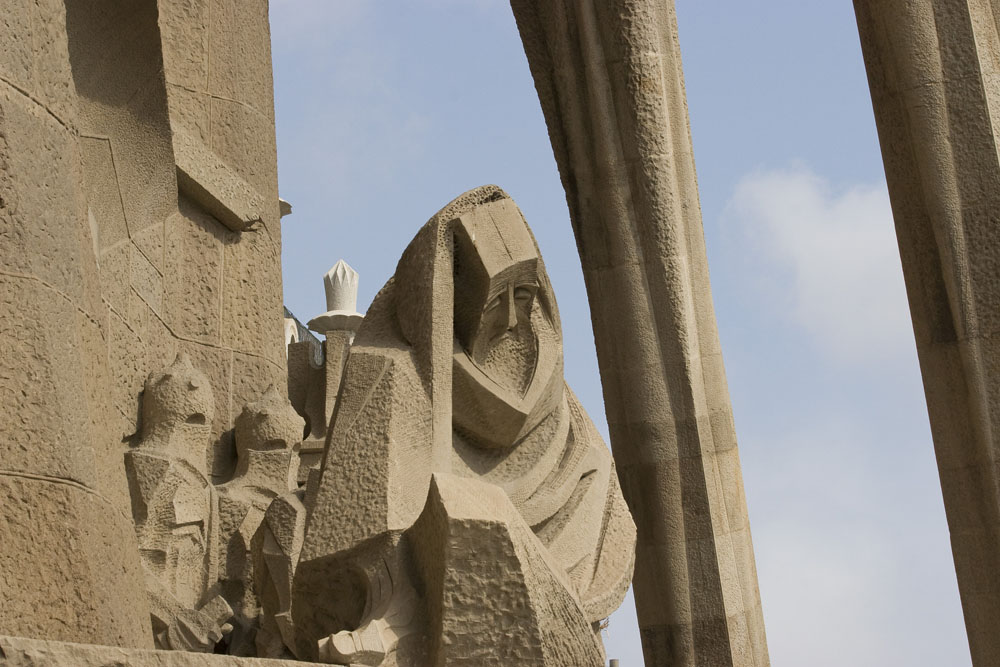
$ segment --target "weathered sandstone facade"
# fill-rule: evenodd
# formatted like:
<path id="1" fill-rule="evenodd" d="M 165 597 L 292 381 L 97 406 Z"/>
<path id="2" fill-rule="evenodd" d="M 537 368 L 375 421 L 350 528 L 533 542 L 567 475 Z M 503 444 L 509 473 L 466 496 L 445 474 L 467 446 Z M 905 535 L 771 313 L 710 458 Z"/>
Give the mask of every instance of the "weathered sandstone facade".
<path id="1" fill-rule="evenodd" d="M 281 324 L 280 230 L 266 0 L 233 2 L 76 1 L 35 3 L 5 3 L 0 34 L 0 390 L 6 404 L 0 422 L 0 526 L 0 634 L 133 647 L 153 646 L 122 456 L 141 432 L 140 397 L 146 377 L 184 352 L 209 379 L 215 397 L 203 465 L 218 480 L 232 473 L 232 423 L 241 406 L 258 398 L 268 385 L 286 386 Z"/>

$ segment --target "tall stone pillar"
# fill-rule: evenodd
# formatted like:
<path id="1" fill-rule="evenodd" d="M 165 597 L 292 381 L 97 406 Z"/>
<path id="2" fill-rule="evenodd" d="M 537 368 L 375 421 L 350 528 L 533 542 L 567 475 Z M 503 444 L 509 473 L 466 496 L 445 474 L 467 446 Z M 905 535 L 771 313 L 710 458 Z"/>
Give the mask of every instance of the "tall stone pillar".
<path id="1" fill-rule="evenodd" d="M 114 433 L 110 417 L 112 379 L 108 361 L 109 325 L 102 299 L 97 257 L 97 232 L 87 211 L 79 133 L 80 117 L 71 63 L 65 6 L 60 2 L 39 3 L 16 0 L 4 4 L 0 24 L 0 213 L 0 634 L 131 647 L 152 646 L 149 616 L 121 457 L 121 437 Z"/>
<path id="2" fill-rule="evenodd" d="M 750 532 L 731 410 L 711 296 L 673 3 L 661 0 L 511 0 L 542 106 L 566 193 L 589 298 L 614 456 L 623 491 L 639 530 L 634 588 L 645 659 L 647 665 L 765 665 L 769 663 Z"/>
<path id="3" fill-rule="evenodd" d="M 994 0 L 854 0 L 872 96 L 931 425 L 959 585 L 973 661 L 978 667 L 1000 665 L 1000 579 L 995 572 L 1000 561 L 1000 316 L 1000 138 L 1000 2 Z"/>

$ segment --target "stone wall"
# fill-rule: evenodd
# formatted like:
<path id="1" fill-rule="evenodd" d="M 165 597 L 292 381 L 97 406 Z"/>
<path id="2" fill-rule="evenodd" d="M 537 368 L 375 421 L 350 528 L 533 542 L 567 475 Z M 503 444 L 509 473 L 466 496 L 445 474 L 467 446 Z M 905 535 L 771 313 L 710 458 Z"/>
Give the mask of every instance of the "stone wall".
<path id="1" fill-rule="evenodd" d="M 183 2 L 159 2 L 159 36 L 135 37 L 133 42 L 156 48 L 163 74 L 150 89 L 129 97 L 136 118 L 145 122 L 144 132 L 128 134 L 107 114 L 97 115 L 98 133 L 108 137 L 116 164 L 123 159 L 150 165 L 145 174 L 139 169 L 90 168 L 101 178 L 90 190 L 94 200 L 107 202 L 107 193 L 121 192 L 120 209 L 97 217 L 102 263 L 103 296 L 108 304 L 114 337 L 109 352 L 116 384 L 115 405 L 121 437 L 137 432 L 137 399 L 147 373 L 167 365 L 181 349 L 210 377 L 217 401 L 213 434 L 218 440 L 210 467 L 217 480 L 231 472 L 231 440 L 226 432 L 244 404 L 255 399 L 271 381 L 284 386 L 284 358 L 281 316 L 280 232 L 267 7 L 266 0 L 236 3 L 187 0 Z M 247 200 L 257 200 L 259 209 L 244 229 L 233 229 L 217 219 L 246 205 Z M 178 183 L 179 166 L 212 166 L 209 174 L 190 173 Z M 95 106 L 105 108 L 106 85 L 95 94 Z M 233 182 L 243 189 L 226 201 Z M 110 24 L 122 32 L 124 24 L 119 18 Z M 105 77 L 116 74 L 103 66 Z"/>
<path id="2" fill-rule="evenodd" d="M 0 633 L 125 646 L 151 645 L 122 457 L 138 428 L 143 380 L 183 351 L 209 376 L 217 403 L 210 464 L 217 481 L 231 473 L 233 418 L 271 383 L 285 393 L 279 211 L 266 0 L 72 0 L 45 2 L 10 0 L 0 17 L 0 322 L 0 537 Z"/>

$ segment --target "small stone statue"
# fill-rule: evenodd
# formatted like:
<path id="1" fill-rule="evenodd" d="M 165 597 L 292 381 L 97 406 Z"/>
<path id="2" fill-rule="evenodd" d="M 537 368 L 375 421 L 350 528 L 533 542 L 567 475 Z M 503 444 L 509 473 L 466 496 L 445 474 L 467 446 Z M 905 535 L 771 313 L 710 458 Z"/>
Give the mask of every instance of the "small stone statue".
<path id="1" fill-rule="evenodd" d="M 304 539 L 307 512 L 303 503 L 304 489 L 297 489 L 276 499 L 270 504 L 253 543 L 255 593 L 262 606 L 256 637 L 256 656 L 270 658 L 295 658 L 289 647 L 294 647 L 295 636 L 294 627 L 291 615 L 291 595 L 295 572 Z"/>
<path id="2" fill-rule="evenodd" d="M 218 487 L 220 524 L 220 580 L 222 593 L 234 610 L 233 630 L 228 639 L 228 652 L 235 655 L 256 656 L 254 637 L 259 607 L 254 591 L 255 572 L 251 551 L 252 541 L 272 500 L 297 488 L 298 453 L 305 422 L 271 384 L 257 402 L 247 405 L 235 421 L 235 442 L 238 456 L 236 472 L 232 480 Z"/>
<path id="3" fill-rule="evenodd" d="M 303 503 L 286 497 L 267 512 L 273 535 L 261 542 L 258 558 L 270 560 L 271 595 L 262 597 L 265 618 L 282 618 L 277 636 L 300 659 L 367 665 L 604 665 L 598 624 L 620 605 L 631 579 L 636 531 L 623 500 L 610 453 L 563 378 L 561 327 L 555 299 L 534 239 L 516 205 L 501 189 L 488 185 L 460 196 L 429 221 L 405 250 L 395 274 L 375 298 L 352 345 L 320 473 L 310 484 Z M 278 517 L 295 517 L 295 530 Z"/>
<path id="4" fill-rule="evenodd" d="M 223 625 L 232 616 L 232 610 L 217 589 L 218 560 L 216 547 L 219 525 L 215 492 L 206 471 L 206 450 L 210 443 L 214 403 L 213 393 L 207 377 L 193 366 L 187 355 L 179 354 L 174 362 L 162 372 L 150 374 L 145 383 L 142 405 L 142 436 L 139 444 L 125 455 L 133 513 L 149 596 L 156 648 L 204 652 L 211 652 L 223 635 Z"/>

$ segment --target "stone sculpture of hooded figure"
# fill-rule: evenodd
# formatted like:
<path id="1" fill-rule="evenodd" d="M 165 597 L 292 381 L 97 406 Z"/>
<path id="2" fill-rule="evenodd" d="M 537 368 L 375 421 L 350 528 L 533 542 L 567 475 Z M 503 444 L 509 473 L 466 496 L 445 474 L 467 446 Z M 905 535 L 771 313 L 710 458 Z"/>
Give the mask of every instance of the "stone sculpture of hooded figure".
<path id="1" fill-rule="evenodd" d="M 564 380 L 559 312 L 536 243 L 515 203 L 499 188 L 487 185 L 461 195 L 432 218 L 406 248 L 394 276 L 375 297 L 352 347 L 322 465 L 306 493 L 307 525 L 293 586 L 294 651 L 300 658 L 344 663 L 418 665 L 451 663 L 451 657 L 478 658 L 477 664 L 603 664 L 597 624 L 619 606 L 630 583 L 636 531 L 621 494 L 610 452 Z"/>

